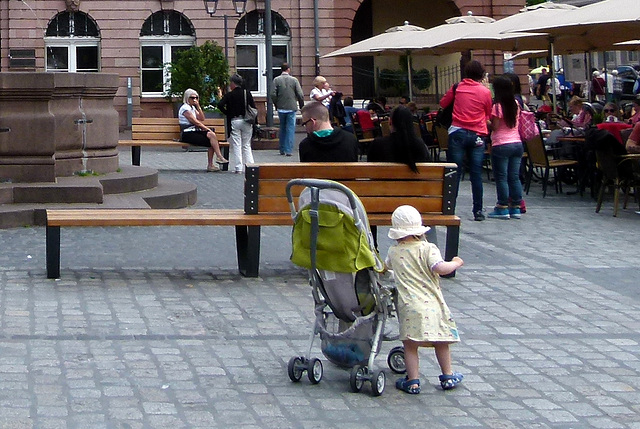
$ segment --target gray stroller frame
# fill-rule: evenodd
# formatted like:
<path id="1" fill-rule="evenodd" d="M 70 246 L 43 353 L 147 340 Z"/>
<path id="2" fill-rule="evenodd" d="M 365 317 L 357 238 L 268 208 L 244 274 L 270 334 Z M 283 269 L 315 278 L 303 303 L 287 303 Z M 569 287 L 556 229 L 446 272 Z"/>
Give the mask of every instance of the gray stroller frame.
<path id="1" fill-rule="evenodd" d="M 357 196 L 347 187 L 335 181 L 316 179 L 293 179 L 286 185 L 286 193 L 293 219 L 297 218 L 303 210 L 309 208 L 311 232 L 309 238 L 309 250 L 311 265 L 309 269 L 309 279 L 315 306 L 315 322 L 306 356 L 294 356 L 288 362 L 288 373 L 291 381 L 298 382 L 305 370 L 312 385 L 319 383 L 323 374 L 322 362 L 316 358 L 310 358 L 316 334 L 320 335 L 322 352 L 333 364 L 350 369 L 350 387 L 353 392 L 360 392 L 365 382 L 370 382 L 373 394 L 377 396 L 382 394 L 386 383 L 386 376 L 383 370 L 373 371 L 374 360 L 380 348 L 386 321 L 393 311 L 392 291 L 379 285 L 377 270 L 382 270 L 383 264 L 377 254 L 365 210 Z M 320 233 L 319 204 L 334 205 L 338 210 L 351 216 L 358 231 L 365 234 L 374 259 L 374 266 L 350 273 L 328 271 L 317 268 L 318 237 Z M 391 369 L 398 374 L 404 372 L 404 352 L 402 347 L 395 347 L 389 354 L 387 361 Z M 296 211 L 291 190 L 295 185 L 305 187 L 299 198 L 299 207 Z"/>

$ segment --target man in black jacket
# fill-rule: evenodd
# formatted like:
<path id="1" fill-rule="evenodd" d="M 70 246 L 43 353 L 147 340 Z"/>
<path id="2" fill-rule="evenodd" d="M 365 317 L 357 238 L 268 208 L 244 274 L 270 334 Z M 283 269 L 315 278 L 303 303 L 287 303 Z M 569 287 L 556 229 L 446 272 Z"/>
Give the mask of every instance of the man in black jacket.
<path id="1" fill-rule="evenodd" d="M 313 102 L 305 105 L 302 110 L 302 123 L 308 135 L 299 145 L 299 157 L 301 162 L 358 162 L 358 142 L 354 135 L 339 128 L 333 128 L 330 121 L 328 109 L 319 102 Z"/>

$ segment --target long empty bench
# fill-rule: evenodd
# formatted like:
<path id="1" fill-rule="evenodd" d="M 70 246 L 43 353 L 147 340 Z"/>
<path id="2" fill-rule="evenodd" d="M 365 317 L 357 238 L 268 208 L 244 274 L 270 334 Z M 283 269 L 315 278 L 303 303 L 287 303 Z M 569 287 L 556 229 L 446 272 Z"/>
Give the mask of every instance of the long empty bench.
<path id="1" fill-rule="evenodd" d="M 365 207 L 372 227 L 391 225 L 391 213 L 400 205 L 411 204 L 421 212 L 424 225 L 447 227 L 445 259 L 449 260 L 458 254 L 460 219 L 455 214 L 456 165 L 443 163 L 418 164 L 419 173 L 413 173 L 404 164 L 382 163 L 277 163 L 248 165 L 245 173 L 244 209 L 47 209 L 46 244 L 47 277 L 54 278 L 60 277 L 60 227 L 155 226 L 235 226 L 236 244 L 239 271 L 244 276 L 257 277 L 259 272 L 260 248 L 260 227 L 265 226 L 292 226 L 293 222 L 284 190 L 289 180 L 296 178 L 335 179 L 351 189 L 359 196 Z M 294 188 L 294 194 L 299 194 L 302 189 Z M 283 252 L 283 258 L 290 256 Z"/>
<path id="2" fill-rule="evenodd" d="M 131 147 L 132 161 L 133 165 L 140 166 L 141 150 L 141 146 L 189 147 L 188 143 L 180 142 L 180 127 L 177 118 L 132 118 L 132 139 L 128 140 L 119 140 L 118 145 Z M 226 159 L 229 159 L 229 144 L 226 140 L 226 124 L 224 118 L 206 118 L 203 123 L 214 130 L 218 139 L 221 151 Z M 222 164 L 222 170 L 228 170 L 228 164 Z"/>

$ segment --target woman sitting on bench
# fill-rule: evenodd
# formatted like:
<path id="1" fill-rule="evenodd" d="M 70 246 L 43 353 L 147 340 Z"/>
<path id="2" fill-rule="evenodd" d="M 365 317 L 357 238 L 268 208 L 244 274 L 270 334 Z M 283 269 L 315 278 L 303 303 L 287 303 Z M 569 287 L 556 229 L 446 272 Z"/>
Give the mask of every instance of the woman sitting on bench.
<path id="1" fill-rule="evenodd" d="M 223 156 L 220 150 L 218 140 L 214 131 L 209 128 L 202 122 L 205 118 L 202 109 L 199 104 L 199 98 L 198 94 L 195 90 L 188 88 L 184 93 L 183 100 L 184 104 L 180 107 L 178 115 L 179 122 L 181 129 L 181 137 L 180 141 L 197 146 L 208 147 L 208 160 L 207 171 L 214 172 L 221 170 L 218 166 L 214 165 L 214 157 L 217 164 L 225 164 L 229 162 Z"/>

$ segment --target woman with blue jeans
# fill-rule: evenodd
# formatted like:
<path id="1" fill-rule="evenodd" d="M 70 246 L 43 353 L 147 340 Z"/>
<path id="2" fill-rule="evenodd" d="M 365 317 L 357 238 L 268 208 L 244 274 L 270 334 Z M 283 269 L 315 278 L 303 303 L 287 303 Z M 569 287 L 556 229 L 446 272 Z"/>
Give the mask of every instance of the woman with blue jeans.
<path id="1" fill-rule="evenodd" d="M 493 85 L 495 96 L 495 103 L 492 109 L 491 116 L 492 141 L 491 156 L 493 172 L 496 184 L 497 202 L 495 207 L 487 217 L 497 219 L 521 219 L 520 204 L 522 197 L 522 187 L 519 174 L 523 150 L 523 145 L 518 130 L 518 123 L 520 108 L 515 99 L 513 85 L 510 78 L 503 76 L 499 76 L 494 80 Z"/>
<path id="2" fill-rule="evenodd" d="M 447 154 L 447 161 L 456 163 L 458 167 L 458 187 L 462 174 L 463 162 L 466 154 L 469 162 L 473 201 L 473 211 L 474 220 L 481 221 L 485 219 L 483 212 L 483 194 L 482 169 L 485 139 L 488 134 L 487 126 L 492 106 L 492 99 L 490 90 L 481 83 L 485 72 L 483 66 L 476 60 L 469 62 L 465 67 L 463 80 L 445 94 L 439 103 L 443 109 L 453 103 L 452 123 L 448 130 L 449 136 Z"/>

